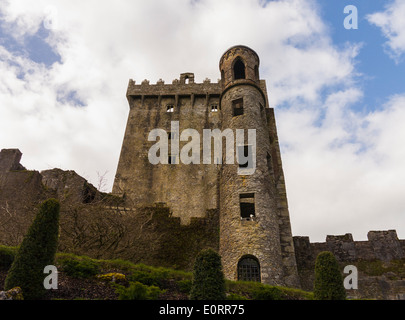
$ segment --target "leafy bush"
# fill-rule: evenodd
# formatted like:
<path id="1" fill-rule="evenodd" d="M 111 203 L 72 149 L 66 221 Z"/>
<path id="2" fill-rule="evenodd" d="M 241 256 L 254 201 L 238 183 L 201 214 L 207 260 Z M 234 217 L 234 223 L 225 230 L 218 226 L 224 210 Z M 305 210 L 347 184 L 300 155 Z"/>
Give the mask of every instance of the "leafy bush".
<path id="1" fill-rule="evenodd" d="M 226 298 L 225 291 L 225 281 L 222 269 L 221 258 L 218 253 L 211 249 L 201 250 L 196 259 L 193 271 L 193 279 L 190 297 L 193 300 L 222 300 Z"/>
<path id="2" fill-rule="evenodd" d="M 130 270 L 131 274 L 128 279 L 133 282 L 140 282 L 146 285 L 152 285 L 161 287 L 164 287 L 169 279 L 177 281 L 186 280 L 191 280 L 192 276 L 191 273 L 186 272 L 178 270 L 169 269 L 161 267 L 157 267 L 147 266 L 143 264 L 136 264 Z"/>
<path id="3" fill-rule="evenodd" d="M 41 204 L 39 211 L 23 240 L 9 271 L 5 281 L 5 290 L 9 290 L 15 287 L 21 287 L 25 299 L 38 299 L 42 297 L 45 292 L 43 282 L 45 277 L 43 271 L 46 266 L 54 264 L 58 241 L 59 217 L 60 205 L 57 199 L 49 199 Z"/>
<path id="4" fill-rule="evenodd" d="M 14 260 L 16 253 L 18 249 L 15 247 L 10 247 L 0 246 L 0 269 L 7 270 L 10 268 Z"/>
<path id="5" fill-rule="evenodd" d="M 84 257 L 78 258 L 69 258 L 61 259 L 59 262 L 61 266 L 63 272 L 64 272 L 69 276 L 76 278 L 89 278 L 94 276 L 98 274 L 100 269 L 98 264 L 90 258 Z"/>
<path id="6" fill-rule="evenodd" d="M 129 276 L 130 281 L 137 282 L 150 286 L 152 286 L 152 285 L 161 287 L 162 285 L 164 280 L 168 278 L 168 273 L 164 270 L 154 269 L 150 268 L 149 270 L 135 269 L 132 272 L 130 278 Z"/>
<path id="7" fill-rule="evenodd" d="M 232 292 L 228 294 L 226 299 L 229 300 L 248 300 L 248 298 L 242 295 L 236 293 L 232 293 Z"/>
<path id="8" fill-rule="evenodd" d="M 179 290 L 181 293 L 190 294 L 192 286 L 192 280 L 186 279 L 182 280 L 177 281 L 177 283 Z"/>
<path id="9" fill-rule="evenodd" d="M 315 264 L 314 298 L 316 300 L 344 300 L 346 297 L 346 292 L 343 283 L 343 279 L 339 269 L 339 267 L 335 257 L 331 252 L 325 251 L 320 253 L 317 257 Z"/>
<path id="10" fill-rule="evenodd" d="M 281 300 L 282 295 L 282 291 L 276 287 L 264 285 L 258 287 L 254 289 L 252 293 L 254 301 L 255 300 Z"/>
<path id="11" fill-rule="evenodd" d="M 143 284 L 139 282 L 131 282 L 129 287 L 125 287 L 120 285 L 116 285 L 116 290 L 119 295 L 118 299 L 121 300 L 157 300 L 160 294 L 164 292 L 155 286 L 148 286 Z"/>

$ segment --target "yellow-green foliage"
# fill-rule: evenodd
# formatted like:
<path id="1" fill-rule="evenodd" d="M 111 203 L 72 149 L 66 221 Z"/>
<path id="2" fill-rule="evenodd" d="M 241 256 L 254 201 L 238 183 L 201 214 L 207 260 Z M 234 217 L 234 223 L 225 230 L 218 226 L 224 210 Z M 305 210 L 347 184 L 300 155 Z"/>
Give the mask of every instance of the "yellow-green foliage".
<path id="1" fill-rule="evenodd" d="M 5 292 L 6 298 L 12 300 L 24 300 L 22 290 L 20 287 L 16 287 L 9 290 L 10 291 Z"/>
<path id="2" fill-rule="evenodd" d="M 121 282 L 126 280 L 126 276 L 124 274 L 120 273 L 108 273 L 106 274 L 100 274 L 96 276 L 96 278 L 102 281 L 111 282 Z"/>

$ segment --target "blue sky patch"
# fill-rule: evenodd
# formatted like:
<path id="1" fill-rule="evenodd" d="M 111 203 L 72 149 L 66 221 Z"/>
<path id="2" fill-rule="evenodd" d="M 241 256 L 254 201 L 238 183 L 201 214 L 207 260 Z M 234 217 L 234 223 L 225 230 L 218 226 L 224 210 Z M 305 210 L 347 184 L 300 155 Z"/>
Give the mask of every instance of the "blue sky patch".
<path id="1" fill-rule="evenodd" d="M 355 1 L 318 1 L 321 9 L 320 13 L 323 20 L 330 29 L 330 35 L 335 45 L 339 47 L 344 46 L 346 42 L 353 43 L 357 43 L 362 45 L 356 60 L 356 70 L 362 74 L 361 79 L 356 85 L 360 87 L 364 92 L 364 97 L 361 103 L 356 103 L 358 110 L 365 108 L 370 111 L 379 110 L 386 99 L 391 96 L 404 91 L 404 85 L 405 63 L 397 63 L 385 52 L 384 45 L 387 40 L 383 35 L 380 28 L 372 24 L 367 20 L 367 16 L 374 13 L 384 11 L 388 2 L 381 1 L 357 0 Z M 358 13 L 358 29 L 345 29 L 343 22 L 348 15 L 344 13 L 344 8 L 348 5 L 352 5 L 356 6 Z"/>
<path id="2" fill-rule="evenodd" d="M 61 58 L 47 42 L 47 40 L 50 31 L 44 28 L 42 24 L 38 31 L 33 35 L 26 35 L 22 41 L 17 41 L 13 36 L 13 35 L 7 32 L 7 28 L 5 26 L 5 22 L 0 18 L 0 45 L 7 49 L 7 50 L 15 55 L 20 56 L 26 57 L 34 62 L 39 64 L 43 64 L 48 67 L 52 66 L 56 62 L 61 62 Z"/>

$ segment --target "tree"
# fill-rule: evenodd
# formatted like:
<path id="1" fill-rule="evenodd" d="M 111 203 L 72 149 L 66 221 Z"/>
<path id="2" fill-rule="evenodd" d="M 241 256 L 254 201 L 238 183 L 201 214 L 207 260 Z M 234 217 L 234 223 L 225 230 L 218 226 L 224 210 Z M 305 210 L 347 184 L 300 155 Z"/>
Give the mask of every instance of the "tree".
<path id="1" fill-rule="evenodd" d="M 346 297 L 346 292 L 343 284 L 343 280 L 337 261 L 335 257 L 332 253 L 328 251 L 320 252 L 317 258 L 315 264 L 314 298 L 317 300 L 344 300 Z"/>
<path id="2" fill-rule="evenodd" d="M 193 300 L 221 300 L 225 299 L 225 281 L 222 269 L 221 258 L 218 253 L 211 249 L 205 249 L 200 252 L 196 258 L 193 273 L 193 279 L 190 297 Z"/>
<path id="3" fill-rule="evenodd" d="M 9 271 L 5 281 L 5 289 L 8 290 L 17 286 L 22 288 L 24 298 L 29 300 L 32 299 L 40 299 L 46 291 L 43 284 L 44 278 L 44 268 L 48 265 L 53 265 L 58 243 L 59 215 L 60 205 L 57 199 L 49 199 L 41 204 L 39 211 L 23 240 Z"/>

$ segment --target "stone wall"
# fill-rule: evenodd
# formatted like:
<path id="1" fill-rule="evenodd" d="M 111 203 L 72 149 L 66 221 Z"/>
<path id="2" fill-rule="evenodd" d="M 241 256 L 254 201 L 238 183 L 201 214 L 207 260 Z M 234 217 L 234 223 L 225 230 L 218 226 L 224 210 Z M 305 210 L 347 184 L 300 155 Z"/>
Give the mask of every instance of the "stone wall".
<path id="1" fill-rule="evenodd" d="M 203 137 L 203 129 L 216 128 L 220 120 L 220 112 L 211 112 L 211 106 L 219 106 L 220 85 L 206 80 L 202 83 L 195 83 L 193 73 L 180 74 L 180 80 L 175 80 L 170 84 L 166 84 L 162 81 L 152 84 L 145 80 L 140 85 L 131 80 L 128 87 L 127 94 L 130 110 L 112 193 L 119 196 L 125 196 L 127 206 L 149 206 L 159 203 L 166 203 L 172 210 L 174 217 L 180 217 L 182 224 L 188 224 L 193 217 L 204 217 L 207 210 L 218 209 L 218 166 L 213 165 L 209 166 L 203 164 L 203 142 L 200 138 L 200 156 L 199 163 L 184 164 L 176 156 L 175 163 L 171 165 L 161 164 L 153 164 L 149 161 L 148 154 L 149 149 L 159 141 L 147 141 L 152 130 L 159 129 L 166 131 L 166 136 L 169 147 L 168 154 L 172 154 L 172 146 L 178 145 L 180 150 L 190 141 L 180 141 L 180 135 L 186 129 L 195 129 L 199 134 L 198 138 Z M 169 106 L 173 107 L 170 113 L 166 111 Z M 177 122 L 179 127 L 172 126 L 172 122 Z M 172 133 L 169 140 L 168 132 Z"/>
<path id="2" fill-rule="evenodd" d="M 309 237 L 293 237 L 297 264 L 302 288 L 311 292 L 313 288 L 315 260 L 318 254 L 323 251 L 329 251 L 334 254 L 342 270 L 348 265 L 354 265 L 358 268 L 359 274 L 359 288 L 356 290 L 348 290 L 348 296 L 356 298 L 402 299 L 405 299 L 405 240 L 398 239 L 395 229 L 386 231 L 370 231 L 367 235 L 369 241 L 354 241 L 351 234 L 335 236 L 328 235 L 325 243 L 310 243 Z"/>
<path id="3" fill-rule="evenodd" d="M 98 190 L 73 171 L 65 171 L 57 169 L 43 171 L 27 170 L 20 162 L 22 155 L 19 149 L 3 149 L 0 153 L 0 244 L 12 246 L 19 245 L 26 231 L 33 220 L 40 203 L 49 198 L 56 198 L 69 204 L 86 202 L 90 202 L 97 198 Z"/>
<path id="4" fill-rule="evenodd" d="M 188 225 L 181 224 L 180 217 L 173 217 L 173 212 L 163 203 L 150 207 L 120 207 L 124 204 L 121 198 L 100 192 L 83 178 L 73 171 L 54 169 L 40 172 L 26 170 L 20 163 L 22 154 L 18 149 L 0 151 L 0 245 L 15 246 L 20 244 L 37 211 L 38 205 L 43 201 L 51 197 L 59 199 L 61 203 L 59 250 L 101 259 L 124 259 L 139 263 L 191 270 L 196 256 L 201 249 L 210 248 L 219 251 L 219 226 L 217 209 L 207 210 L 202 218 L 192 217 Z"/>

